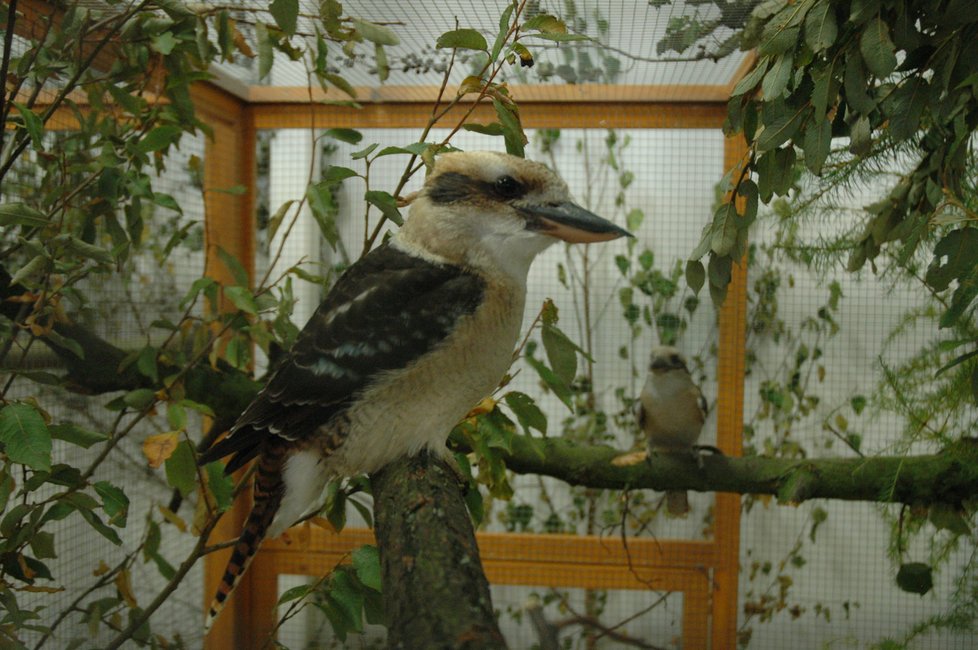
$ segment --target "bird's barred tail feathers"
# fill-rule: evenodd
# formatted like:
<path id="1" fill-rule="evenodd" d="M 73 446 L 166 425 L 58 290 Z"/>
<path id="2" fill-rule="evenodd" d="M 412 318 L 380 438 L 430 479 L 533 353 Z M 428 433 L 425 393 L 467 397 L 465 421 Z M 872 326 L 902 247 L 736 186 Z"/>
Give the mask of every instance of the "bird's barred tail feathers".
<path id="1" fill-rule="evenodd" d="M 254 504 L 245 523 L 243 530 L 234 547 L 220 584 L 210 606 L 205 625 L 205 635 L 223 608 L 228 598 L 234 590 L 257 552 L 274 518 L 283 497 L 283 488 L 281 472 L 286 447 L 283 445 L 265 449 L 260 457 L 255 480 L 254 495 Z"/>

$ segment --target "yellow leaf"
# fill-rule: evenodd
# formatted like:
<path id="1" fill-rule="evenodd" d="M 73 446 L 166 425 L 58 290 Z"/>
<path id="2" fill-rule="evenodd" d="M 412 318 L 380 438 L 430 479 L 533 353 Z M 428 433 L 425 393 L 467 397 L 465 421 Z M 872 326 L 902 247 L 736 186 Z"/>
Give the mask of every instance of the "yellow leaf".
<path id="1" fill-rule="evenodd" d="M 637 451 L 617 456 L 610 461 L 613 466 L 621 467 L 634 466 L 646 461 L 648 455 L 646 451 Z"/>
<path id="2" fill-rule="evenodd" d="M 108 572 L 111 568 L 103 561 L 105 560 L 100 560 L 99 564 L 97 568 L 92 575 L 97 577 L 103 575 Z"/>
<path id="3" fill-rule="evenodd" d="M 166 520 L 178 528 L 182 532 L 186 532 L 187 526 L 184 520 L 167 507 L 161 505 L 157 507 Z"/>
<path id="4" fill-rule="evenodd" d="M 295 540 L 297 544 L 297 550 L 302 551 L 306 551 L 310 548 L 311 542 L 311 524 L 307 520 L 300 525 L 291 529 Z"/>
<path id="5" fill-rule="evenodd" d="M 472 75 L 465 78 L 459 85 L 457 93 L 459 96 L 471 93 L 480 93 L 484 85 L 484 82 L 482 78 L 476 75 Z"/>
<path id="6" fill-rule="evenodd" d="M 40 593 L 56 593 L 64 591 L 65 587 L 53 587 L 34 585 L 25 585 L 16 589 L 22 591 Z"/>
<path id="7" fill-rule="evenodd" d="M 179 442 L 180 432 L 173 431 L 149 436 L 144 441 L 142 447 L 142 452 L 147 459 L 151 468 L 157 468 L 173 454 Z"/>
<path id="8" fill-rule="evenodd" d="M 333 533 L 337 532 L 334 526 L 326 519 L 322 517 L 317 516 L 309 519 L 310 523 L 326 530 Z"/>
<path id="9" fill-rule="evenodd" d="M 199 485 L 197 491 L 198 496 L 193 519 L 191 526 L 191 531 L 194 536 L 199 536 L 207 524 L 213 513 L 216 512 L 216 504 L 213 496 L 209 490 L 205 489 Z"/>
<path id="10" fill-rule="evenodd" d="M 493 411 L 496 405 L 496 401 L 491 397 L 485 397 L 474 407 L 469 412 L 466 416 L 466 419 L 477 417 L 477 416 L 489 413 Z"/>
<path id="11" fill-rule="evenodd" d="M 134 608 L 138 605 L 134 594 L 133 594 L 130 576 L 128 569 L 124 569 L 115 576 L 114 582 L 119 594 L 130 608 Z"/>

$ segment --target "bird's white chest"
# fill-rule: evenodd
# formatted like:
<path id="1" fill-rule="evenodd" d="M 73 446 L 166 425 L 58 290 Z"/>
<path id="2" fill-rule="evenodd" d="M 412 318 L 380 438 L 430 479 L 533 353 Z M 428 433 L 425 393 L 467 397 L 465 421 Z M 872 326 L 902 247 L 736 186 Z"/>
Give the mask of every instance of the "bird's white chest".
<path id="1" fill-rule="evenodd" d="M 661 448 L 686 448 L 692 446 L 699 437 L 703 421 L 699 403 L 699 394 L 696 388 L 687 382 L 657 381 L 648 381 L 642 393 L 641 401 L 644 412 L 645 430 L 649 437 L 650 446 Z"/>
<path id="2" fill-rule="evenodd" d="M 328 472 L 343 476 L 374 472 L 401 455 L 412 455 L 427 447 L 438 453 L 444 453 L 446 439 L 451 430 L 479 400 L 491 393 L 509 367 L 522 322 L 524 293 L 519 287 L 489 287 L 483 302 L 472 314 L 461 319 L 458 326 L 444 342 L 404 370 L 393 372 L 373 385 L 347 414 L 348 430 L 344 443 L 325 460 Z"/>

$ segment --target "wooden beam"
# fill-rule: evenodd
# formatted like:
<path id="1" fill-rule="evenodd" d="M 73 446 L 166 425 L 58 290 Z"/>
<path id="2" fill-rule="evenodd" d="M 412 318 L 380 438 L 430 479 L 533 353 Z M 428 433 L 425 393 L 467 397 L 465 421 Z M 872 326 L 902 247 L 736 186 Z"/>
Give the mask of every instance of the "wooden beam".
<path id="1" fill-rule="evenodd" d="M 716 85 L 666 84 L 659 85 L 566 84 L 509 85 L 510 93 L 520 105 L 539 102 L 546 103 L 643 103 L 657 102 L 670 103 L 724 103 L 729 99 L 728 84 Z M 277 86 L 232 86 L 228 88 L 246 94 L 241 99 L 252 104 L 270 104 L 285 103 L 302 104 L 329 101 L 350 101 L 350 96 L 331 88 L 326 93 L 320 88 Z M 429 107 L 438 99 L 439 86 L 388 86 L 354 87 L 357 101 L 362 104 L 389 103 L 419 103 Z M 457 87 L 449 86 L 443 97 L 450 100 L 456 96 Z M 471 103 L 477 95 L 473 94 L 462 98 L 462 103 Z"/>
<path id="2" fill-rule="evenodd" d="M 717 422 L 717 445 L 727 456 L 741 456 L 743 452 L 743 412 L 746 351 L 747 307 L 747 267 L 746 258 L 733 265 L 731 281 L 726 298 L 719 314 L 719 336 Z M 741 507 L 740 494 L 716 493 L 715 541 L 720 557 L 719 565 L 714 574 L 712 642 L 714 648 L 736 647 L 739 574 L 740 520 Z M 742 169 L 747 151 L 747 144 L 740 135 L 725 139 L 723 166 L 724 171 Z M 743 210 L 743 197 L 737 197 L 738 207 Z"/>
<path id="3" fill-rule="evenodd" d="M 559 102 L 520 103 L 521 122 L 525 128 L 720 128 L 726 115 L 725 105 L 712 104 L 595 102 L 573 106 Z M 277 103 L 252 105 L 255 129 L 327 127 L 366 128 L 423 128 L 431 114 L 431 106 L 412 103 L 383 103 L 365 105 L 360 109 L 342 106 Z M 481 123 L 495 122 L 497 118 L 491 106 L 483 104 L 476 107 L 467 121 Z M 457 124 L 469 107 L 462 105 L 456 107 L 440 122 L 439 126 L 451 127 Z"/>

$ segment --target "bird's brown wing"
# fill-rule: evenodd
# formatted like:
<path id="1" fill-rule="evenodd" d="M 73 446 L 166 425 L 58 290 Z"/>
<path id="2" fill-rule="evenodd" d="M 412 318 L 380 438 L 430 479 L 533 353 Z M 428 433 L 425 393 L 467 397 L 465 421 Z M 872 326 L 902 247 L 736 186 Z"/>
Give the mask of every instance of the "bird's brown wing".
<path id="1" fill-rule="evenodd" d="M 342 411 L 364 390 L 386 373 L 406 367 L 449 336 L 460 319 L 472 313 L 481 302 L 485 287 L 482 278 L 459 267 L 432 263 L 385 244 L 347 269 L 300 333 L 295 343 L 266 385 L 236 422 L 230 433 L 200 456 L 201 464 L 234 454 L 226 469 L 230 472 L 242 466 L 257 454 L 269 436 L 293 441 L 307 436 Z"/>

